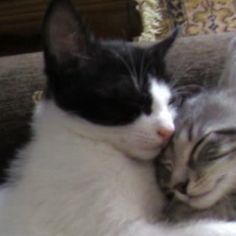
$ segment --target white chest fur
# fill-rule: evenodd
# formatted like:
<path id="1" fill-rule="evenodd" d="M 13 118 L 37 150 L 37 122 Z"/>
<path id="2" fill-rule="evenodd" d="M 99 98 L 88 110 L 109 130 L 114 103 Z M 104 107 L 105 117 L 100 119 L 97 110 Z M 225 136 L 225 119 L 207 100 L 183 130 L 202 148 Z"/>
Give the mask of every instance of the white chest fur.
<path id="1" fill-rule="evenodd" d="M 63 121 L 58 117 L 51 120 L 50 113 L 45 113 L 43 117 L 36 118 L 35 126 L 41 126 L 34 139 L 19 155 L 25 157 L 16 163 L 13 173 L 18 178 L 17 182 L 3 191 L 4 197 L 4 203 L 0 213 L 0 223 L 1 235 L 20 236 L 45 236 L 60 235 L 72 236 L 117 235 L 110 230 L 119 231 L 123 224 L 133 221 L 145 216 L 148 220 L 156 220 L 156 215 L 162 204 L 162 199 L 157 189 L 152 168 L 149 162 L 141 162 L 127 158 L 111 146 L 85 137 L 79 136 L 70 129 L 63 126 Z M 48 119 L 46 124 L 43 120 Z"/>
<path id="2" fill-rule="evenodd" d="M 12 175 L 16 177 L 14 181 L 3 188 L 0 194 L 0 236 L 7 236 L 167 236 L 199 236 L 199 231 L 204 236 L 236 236 L 236 223 L 210 221 L 200 222 L 173 227 L 167 226 L 157 222 L 158 214 L 163 204 L 162 196 L 156 185 L 152 165 L 147 161 L 138 161 L 130 159 L 110 145 L 97 139 L 98 134 L 104 138 L 112 134 L 103 128 L 89 136 L 88 127 L 77 122 L 73 123 L 73 119 L 59 113 L 51 107 L 36 117 L 34 125 L 36 131 L 35 136 L 29 145 L 19 153 L 20 158 L 12 169 Z M 110 134 L 100 134 L 101 130 Z"/>

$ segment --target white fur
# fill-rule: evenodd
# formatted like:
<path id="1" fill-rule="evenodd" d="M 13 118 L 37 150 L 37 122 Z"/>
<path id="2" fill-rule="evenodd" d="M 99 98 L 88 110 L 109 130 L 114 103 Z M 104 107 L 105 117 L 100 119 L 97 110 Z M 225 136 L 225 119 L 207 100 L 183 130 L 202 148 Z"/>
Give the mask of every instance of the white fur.
<path id="1" fill-rule="evenodd" d="M 153 146 L 161 144 L 158 136 L 154 136 L 156 141 L 149 139 L 146 144 L 145 140 L 149 132 L 152 138 L 160 120 L 156 123 L 155 115 L 158 119 L 158 111 L 153 117 L 143 116 L 135 123 L 125 127 L 111 128 L 99 127 L 79 118 L 65 113 L 55 106 L 54 102 L 42 102 L 36 113 L 33 126 L 35 135 L 30 144 L 18 154 L 23 158 L 15 163 L 12 173 L 16 178 L 2 190 L 0 200 L 0 236 L 156 236 L 198 236 L 199 232 L 203 236 L 236 236 L 236 224 L 220 222 L 202 222 L 172 227 L 157 222 L 159 213 L 164 203 L 160 192 L 156 185 L 152 165 L 149 161 L 138 161 L 129 157 L 129 153 L 133 158 L 140 151 L 142 159 L 148 159 L 154 156 Z M 163 103 L 156 100 L 154 107 L 165 110 Z"/>

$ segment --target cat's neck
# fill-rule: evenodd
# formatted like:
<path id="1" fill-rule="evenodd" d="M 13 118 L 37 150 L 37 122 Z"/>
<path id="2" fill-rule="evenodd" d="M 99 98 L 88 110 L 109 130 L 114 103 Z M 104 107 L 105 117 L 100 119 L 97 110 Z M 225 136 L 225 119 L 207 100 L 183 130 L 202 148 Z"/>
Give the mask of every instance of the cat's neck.
<path id="1" fill-rule="evenodd" d="M 111 144 L 113 139 L 114 140 L 118 138 L 115 131 L 118 130 L 122 133 L 122 128 L 109 127 L 101 126 L 94 124 L 83 119 L 78 116 L 71 113 L 66 112 L 57 107 L 57 106 L 54 102 L 44 101 L 37 106 L 34 118 L 33 127 L 35 134 L 39 136 L 58 136 L 61 132 L 65 135 L 74 136 L 75 140 L 78 139 L 85 139 L 92 142 L 107 144 L 108 139 Z"/>
<path id="2" fill-rule="evenodd" d="M 37 178 L 45 178 L 53 172 L 56 176 L 62 176 L 62 173 L 71 173 L 78 174 L 83 171 L 78 169 L 82 168 L 95 171 L 94 166 L 96 166 L 96 172 L 104 172 L 104 169 L 111 170 L 119 169 L 119 166 L 125 165 L 133 161 L 105 140 L 109 135 L 109 129 L 102 129 L 98 128 L 94 125 L 89 126 L 88 122 L 61 111 L 55 104 L 48 102 L 43 102 L 37 107 L 33 123 L 34 136 L 31 142 L 20 155 L 27 159 L 23 168 L 25 170 L 19 169 L 20 173 L 29 171 L 28 176 L 38 174 Z M 100 130 L 104 133 L 99 134 Z M 37 172 L 39 169 L 44 171 Z M 32 176 L 30 182 L 33 178 Z"/>
<path id="3" fill-rule="evenodd" d="M 90 201 L 95 201 L 92 199 L 101 199 L 102 203 L 95 206 L 99 209 L 93 209 L 93 217 L 99 217 L 95 214 L 101 215 L 100 211 L 104 209 L 103 202 L 112 206 L 119 204 L 120 200 L 125 196 L 124 208 L 118 209 L 115 214 L 124 216 L 123 209 L 126 209 L 125 215 L 125 219 L 133 220 L 137 218 L 141 215 L 147 215 L 148 219 L 152 220 L 161 207 L 162 199 L 159 195 L 159 191 L 155 187 L 155 181 L 152 162 L 140 162 L 127 157 L 124 153 L 115 148 L 104 139 L 99 139 L 99 134 L 94 134 L 96 127 L 87 125 L 86 122 L 67 114 L 62 111 L 51 103 L 43 102 L 37 109 L 35 115 L 33 124 L 34 132 L 34 137 L 28 145 L 19 155 L 27 160 L 24 161 L 20 159 L 12 169 L 12 176 L 22 184 L 18 184 L 18 199 L 25 198 L 23 190 L 28 189 L 32 200 L 38 204 L 41 198 L 54 201 L 52 205 L 56 204 L 59 209 L 61 205 L 61 201 L 73 202 L 75 198 L 79 200 L 73 206 L 73 212 L 75 209 L 78 213 L 82 201 L 90 211 Z M 104 129 L 104 138 L 109 132 Z M 104 200 L 103 191 L 108 194 Z M 71 215 L 70 208 L 66 214 Z"/>
<path id="4" fill-rule="evenodd" d="M 42 102 L 37 108 L 34 116 L 33 123 L 34 136 L 31 142 L 21 155 L 29 159 L 26 168 L 33 170 L 40 169 L 51 171 L 52 169 L 59 173 L 65 172 L 63 173 L 70 172 L 74 167 L 76 172 L 78 172 L 78 166 L 87 166 L 88 169 L 95 169 L 91 166 L 96 166 L 96 170 L 104 171 L 104 162 L 107 169 L 112 169 L 116 166 L 119 170 L 119 165 L 127 165 L 127 163 L 134 161 L 120 151 L 107 141 L 107 139 L 113 137 L 110 132 L 109 128 L 105 128 L 90 124 L 86 121 L 62 111 L 54 104 L 50 102 Z"/>

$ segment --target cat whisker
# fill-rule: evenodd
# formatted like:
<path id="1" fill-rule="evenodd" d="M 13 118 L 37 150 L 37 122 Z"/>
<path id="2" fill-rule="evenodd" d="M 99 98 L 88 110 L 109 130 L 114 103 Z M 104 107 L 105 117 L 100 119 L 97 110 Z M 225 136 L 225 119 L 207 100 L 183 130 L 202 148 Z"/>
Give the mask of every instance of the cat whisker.
<path id="1" fill-rule="evenodd" d="M 125 66 L 128 71 L 129 72 L 133 83 L 135 88 L 139 91 L 140 89 L 138 84 L 137 81 L 135 74 L 133 70 L 130 66 L 129 64 L 120 54 L 113 50 L 111 50 L 115 56 L 117 56 L 120 60 Z"/>
<path id="2" fill-rule="evenodd" d="M 131 65 L 131 66 L 133 73 L 134 76 L 132 78 L 135 85 L 138 89 L 139 91 L 140 89 L 140 87 L 138 81 L 138 74 L 135 68 L 135 62 L 130 50 L 127 46 L 127 44 L 124 44 L 125 49 L 127 50 Z"/>
<path id="3" fill-rule="evenodd" d="M 147 53 L 147 51 L 144 51 L 144 54 L 143 52 L 141 61 L 140 70 L 140 79 L 139 77 L 140 82 L 140 86 L 143 87 L 144 85 L 144 79 L 143 81 L 144 74 L 145 70 L 144 72 L 145 66 L 144 68 L 145 64 L 145 61 Z"/>
<path id="4" fill-rule="evenodd" d="M 148 69 L 151 64 L 151 60 L 148 60 L 148 63 L 145 64 L 144 62 L 144 64 L 145 66 L 143 70 L 143 74 L 145 74 L 146 73 Z M 145 58 L 147 54 L 152 54 L 150 52 L 152 49 L 153 48 L 149 48 L 149 49 L 145 51 Z"/>

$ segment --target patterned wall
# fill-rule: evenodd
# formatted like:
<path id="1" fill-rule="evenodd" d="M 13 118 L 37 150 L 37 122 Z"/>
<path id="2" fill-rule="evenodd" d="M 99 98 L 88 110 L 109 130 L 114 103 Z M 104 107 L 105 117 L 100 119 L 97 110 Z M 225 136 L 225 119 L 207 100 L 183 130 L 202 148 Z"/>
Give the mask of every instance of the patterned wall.
<path id="1" fill-rule="evenodd" d="M 148 22 L 143 19 L 143 24 L 149 25 L 149 38 L 154 38 L 159 39 L 165 37 L 168 32 L 172 29 L 174 25 L 182 25 L 182 35 L 187 36 L 200 34 L 204 34 L 236 31 L 236 0 L 155 0 L 155 10 L 153 7 L 153 0 L 152 1 L 152 5 L 149 4 L 150 0 L 136 0 L 138 3 L 142 2 L 143 6 L 147 6 L 146 8 L 140 9 L 141 15 L 145 15 Z M 155 12 L 158 11 L 160 16 L 157 21 L 153 18 L 150 9 Z M 163 25 L 167 27 L 163 28 Z"/>
<path id="2" fill-rule="evenodd" d="M 213 33 L 228 32 L 236 30 L 236 0 L 182 0 L 183 13 L 185 18 L 185 22 L 183 24 L 183 35 L 194 35 L 203 33 L 204 34 Z"/>

